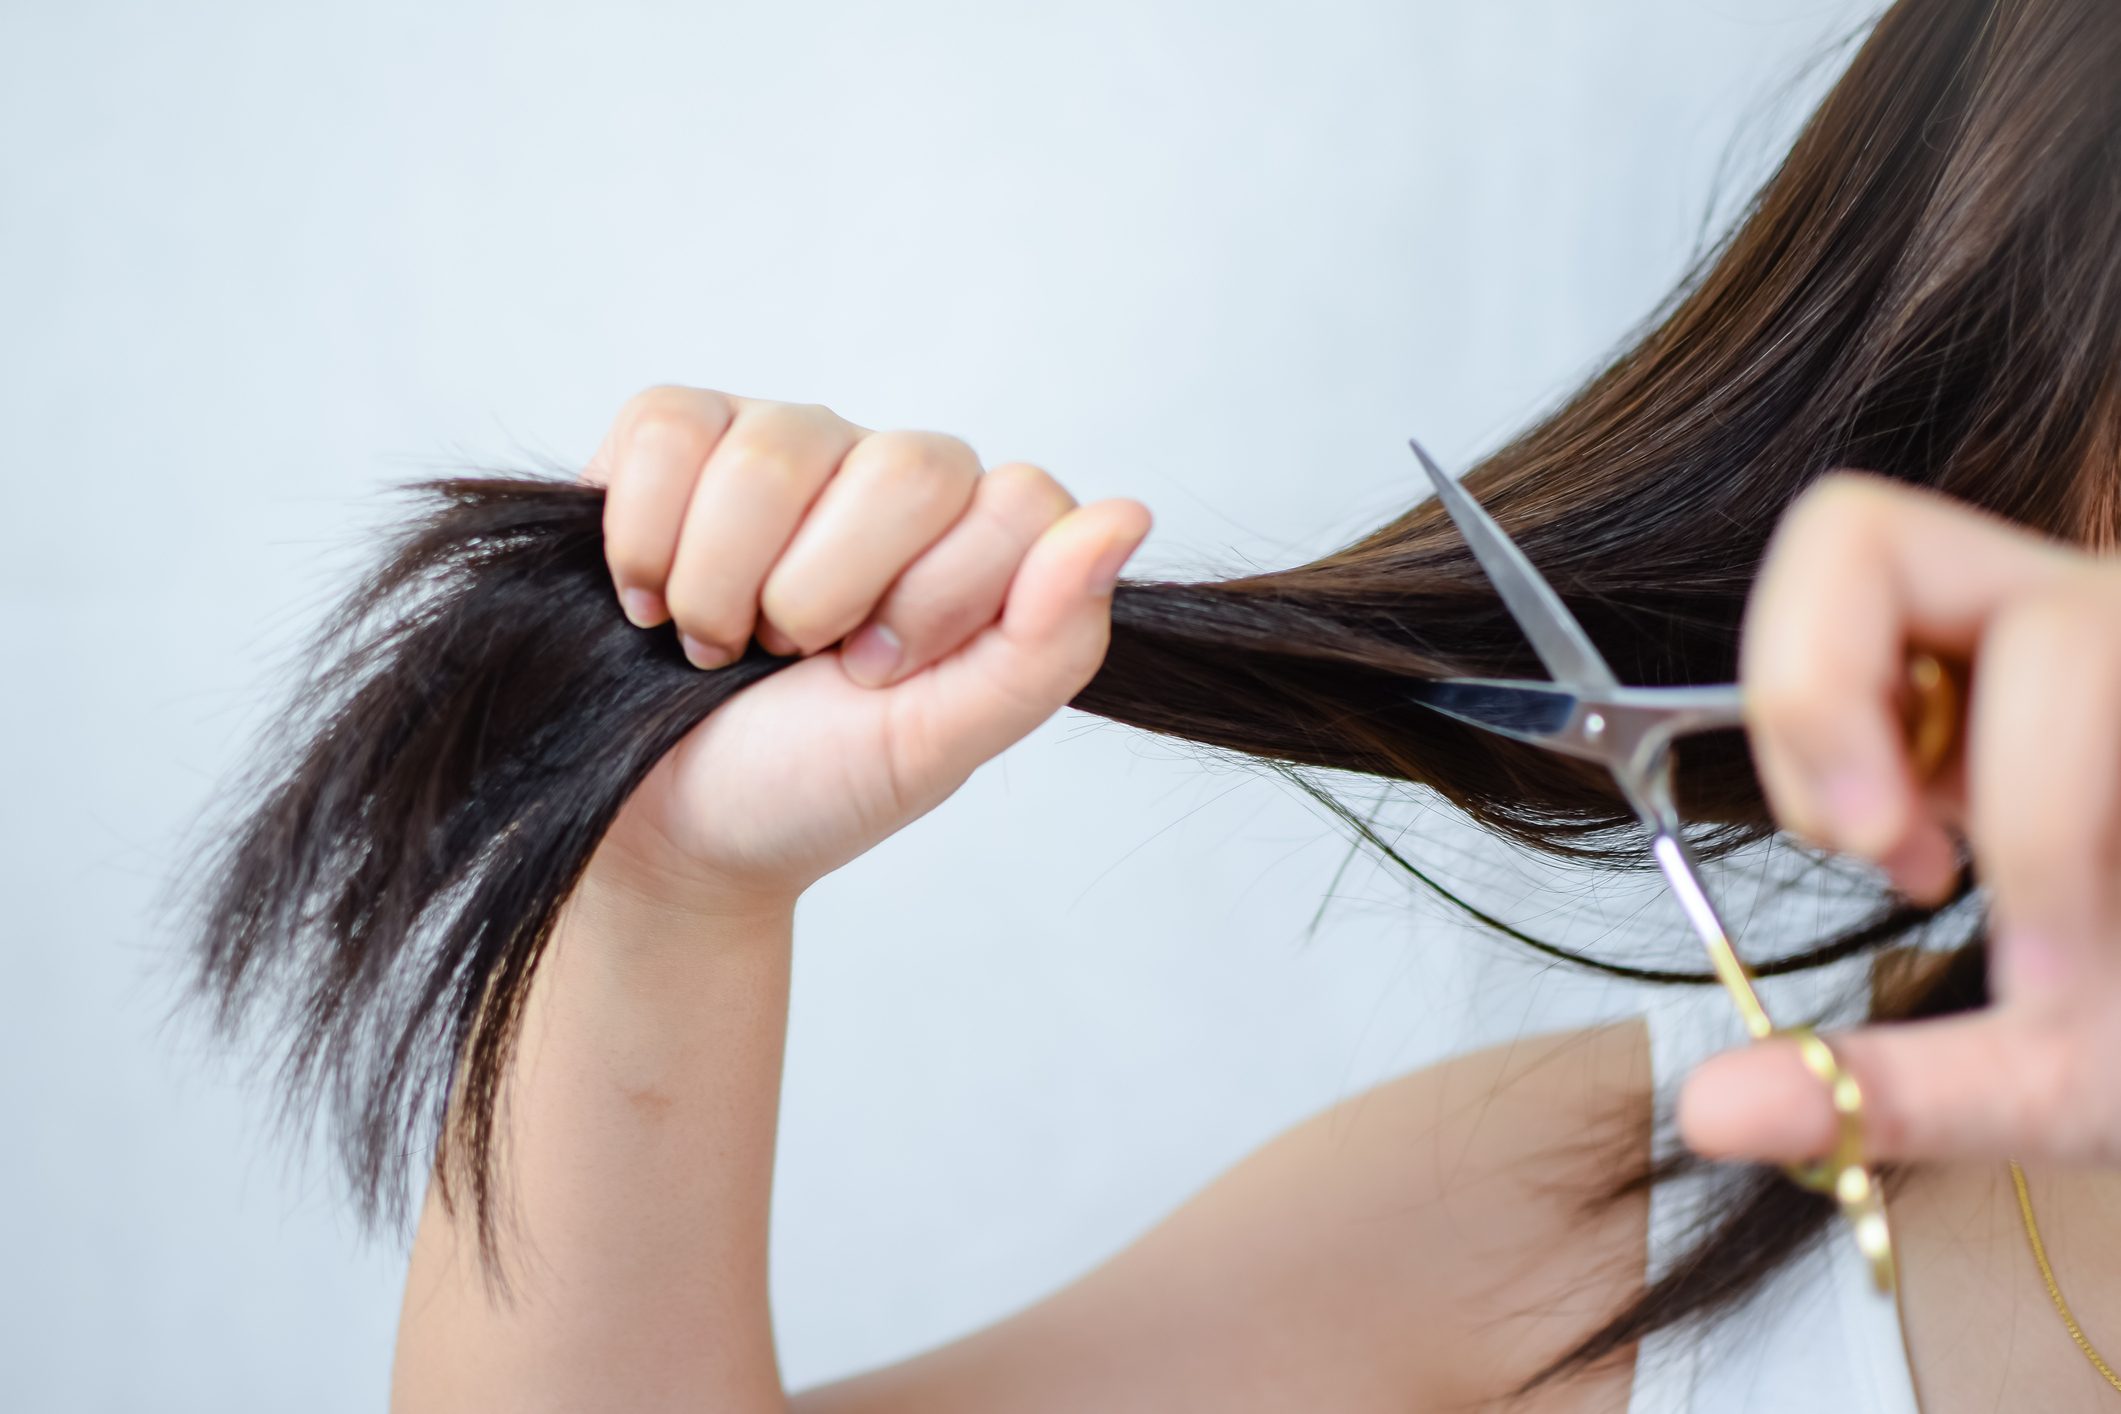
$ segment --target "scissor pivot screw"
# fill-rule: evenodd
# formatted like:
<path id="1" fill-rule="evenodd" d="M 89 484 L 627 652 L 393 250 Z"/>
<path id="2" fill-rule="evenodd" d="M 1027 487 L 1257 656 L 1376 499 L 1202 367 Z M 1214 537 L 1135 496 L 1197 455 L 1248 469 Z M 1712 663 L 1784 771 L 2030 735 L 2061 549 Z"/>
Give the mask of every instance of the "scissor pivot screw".
<path id="1" fill-rule="evenodd" d="M 1602 735 L 1607 723 L 1601 712 L 1593 711 L 1586 716 L 1584 724 L 1584 732 L 1587 739 L 1595 741 Z"/>

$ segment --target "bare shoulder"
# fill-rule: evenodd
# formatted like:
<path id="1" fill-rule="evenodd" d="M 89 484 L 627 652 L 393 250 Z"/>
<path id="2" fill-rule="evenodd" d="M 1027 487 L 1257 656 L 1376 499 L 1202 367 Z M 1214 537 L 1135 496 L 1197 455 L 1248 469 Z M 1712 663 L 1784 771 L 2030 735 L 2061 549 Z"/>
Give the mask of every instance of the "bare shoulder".
<path id="1" fill-rule="evenodd" d="M 1652 1082 L 1644 1027 L 1636 1021 L 1521 1038 L 1399 1076 L 1330 1106 L 1260 1146 L 1120 1253 L 1035 1305 L 941 1349 L 797 1399 L 801 1414 L 881 1414 L 902 1409 L 1313 1410 L 1357 1411 L 1476 1406 L 1506 1392 L 1603 1322 L 1642 1282 L 1647 1210 L 1642 1196 L 1600 1202 L 1614 1181 L 1647 1158 Z M 1513 1414 L 1590 1414 L 1625 1410 L 1632 1372 L 1625 1352 L 1612 1366 L 1513 1406 Z"/>
<path id="2" fill-rule="evenodd" d="M 1601 1027 L 1541 1034 L 1475 1051 L 1400 1077 L 1332 1107 L 1281 1137 L 1246 1166 L 1274 1156 L 1339 1201 L 1342 1218 L 1316 1213 L 1310 1235 L 1325 1262 L 1350 1262 L 1368 1245 L 1377 1271 L 1360 1294 L 1402 1332 L 1419 1331 L 1409 1375 L 1440 1403 L 1473 1405 L 1507 1393 L 1599 1326 L 1641 1286 L 1646 1252 L 1647 1198 L 1611 1197 L 1615 1184 L 1648 1162 L 1653 1085 L 1646 1030 L 1633 1019 Z M 1513 1406 L 1514 1412 L 1624 1410 L 1632 1380 L 1631 1351 L 1609 1368 Z"/>

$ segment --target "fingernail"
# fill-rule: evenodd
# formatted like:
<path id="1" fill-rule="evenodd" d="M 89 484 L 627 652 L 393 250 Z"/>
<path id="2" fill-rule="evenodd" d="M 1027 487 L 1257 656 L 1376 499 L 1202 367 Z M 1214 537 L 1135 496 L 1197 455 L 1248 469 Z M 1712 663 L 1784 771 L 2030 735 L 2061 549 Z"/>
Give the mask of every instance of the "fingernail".
<path id="1" fill-rule="evenodd" d="M 1840 766 L 1829 771 L 1822 780 L 1821 795 L 1837 842 L 1850 851 L 1874 855 L 1895 843 L 1888 837 L 1892 828 L 1891 803 L 1885 785 L 1874 772 L 1855 766 Z"/>
<path id="2" fill-rule="evenodd" d="M 886 682 L 901 661 L 903 650 L 901 642 L 895 633 L 881 622 L 872 622 L 853 635 L 842 648 L 843 667 L 850 677 L 862 685 L 879 686 Z"/>
<path id="3" fill-rule="evenodd" d="M 1100 596 L 1108 594 L 1114 590 L 1120 571 L 1139 544 L 1139 540 L 1122 537 L 1108 545 L 1091 568 L 1088 578 L 1089 593 Z"/>
<path id="4" fill-rule="evenodd" d="M 687 659 L 697 668 L 710 669 L 722 667 L 734 660 L 734 655 L 725 648 L 699 640 L 688 634 L 680 633 L 680 645 Z"/>
<path id="5" fill-rule="evenodd" d="M 666 615 L 666 609 L 662 597 L 653 591 L 637 587 L 628 587 L 620 591 L 620 599 L 625 616 L 637 627 L 647 628 L 659 623 Z"/>

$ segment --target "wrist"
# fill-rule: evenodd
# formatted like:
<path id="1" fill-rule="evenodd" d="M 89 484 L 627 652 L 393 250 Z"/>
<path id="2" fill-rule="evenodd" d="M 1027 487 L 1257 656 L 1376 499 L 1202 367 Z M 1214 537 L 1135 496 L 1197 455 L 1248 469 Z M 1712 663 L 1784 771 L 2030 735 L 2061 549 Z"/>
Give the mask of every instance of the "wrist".
<path id="1" fill-rule="evenodd" d="M 565 901 L 556 926 L 567 951 L 590 954 L 608 964 L 618 964 L 623 975 L 662 978 L 673 965 L 687 972 L 714 958 L 788 945 L 792 941 L 794 893 L 726 888 L 700 879 L 677 879 L 656 871 L 647 871 L 600 850 Z"/>
<path id="2" fill-rule="evenodd" d="M 739 882 L 657 862 L 607 837 L 593 854 L 575 890 L 586 907 L 599 912 L 623 914 L 633 924 L 695 933 L 703 926 L 763 924 L 791 917 L 800 889 L 759 882 Z"/>
<path id="3" fill-rule="evenodd" d="M 793 941 L 793 900 L 741 894 L 672 892 L 594 868 L 587 872 L 563 904 L 555 924 L 547 973 L 570 980 L 549 982 L 583 996 L 604 998 L 599 1004 L 690 1010 L 701 996 L 724 992 L 731 981 L 762 965 L 783 967 Z"/>

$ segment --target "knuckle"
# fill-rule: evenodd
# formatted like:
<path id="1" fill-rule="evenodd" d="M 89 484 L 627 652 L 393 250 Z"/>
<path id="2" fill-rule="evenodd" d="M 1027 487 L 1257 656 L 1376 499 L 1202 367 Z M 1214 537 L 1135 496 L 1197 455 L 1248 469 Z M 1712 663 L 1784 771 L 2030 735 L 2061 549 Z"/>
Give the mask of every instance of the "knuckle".
<path id="1" fill-rule="evenodd" d="M 765 484 L 778 496 L 808 496 L 820 479 L 828 459 L 822 447 L 830 440 L 820 437 L 816 420 L 809 405 L 774 403 L 750 408 L 732 424 L 715 456 L 718 471 L 724 469 L 747 480 Z"/>
<path id="2" fill-rule="evenodd" d="M 755 428 L 773 428 L 783 437 L 796 435 L 815 424 L 816 405 L 769 401 L 748 405 L 742 421 Z"/>
<path id="3" fill-rule="evenodd" d="M 726 398 L 716 392 L 673 385 L 657 385 L 634 395 L 622 410 L 620 421 L 629 439 L 664 438 L 704 438 L 709 434 L 715 420 L 727 411 Z"/>
<path id="4" fill-rule="evenodd" d="M 844 624 L 836 608 L 783 569 L 778 568 L 769 574 L 759 595 L 758 612 L 804 652 L 822 649 L 838 639 L 852 625 Z"/>
<path id="5" fill-rule="evenodd" d="M 963 586 L 949 586 L 940 592 L 933 590 L 896 596 L 894 602 L 887 602 L 878 616 L 892 626 L 911 652 L 925 652 L 931 645 L 956 644 L 967 638 L 991 616 L 992 605 L 965 592 Z"/>
<path id="6" fill-rule="evenodd" d="M 1809 535 L 1834 535 L 1867 536 L 1892 516 L 1900 505 L 1903 492 L 1894 482 L 1872 473 L 1837 468 L 1820 476 L 1793 501 L 1785 519 Z"/>
<path id="7" fill-rule="evenodd" d="M 1077 500 L 1046 470 L 1032 463 L 1017 461 L 1000 464 L 986 473 L 995 498 L 1011 506 L 1027 506 L 1044 521 L 1056 518 L 1077 506 Z"/>
<path id="8" fill-rule="evenodd" d="M 775 434 L 776 429 L 770 426 L 752 427 L 733 434 L 723 450 L 722 464 L 732 474 L 752 483 L 762 483 L 776 493 L 794 494 L 807 489 L 808 477 L 799 448 L 788 440 Z"/>
<path id="9" fill-rule="evenodd" d="M 970 446 L 958 438 L 939 433 L 902 431 L 879 433 L 868 439 L 871 474 L 877 486 L 895 500 L 937 506 L 958 502 L 978 472 L 978 461 Z"/>

